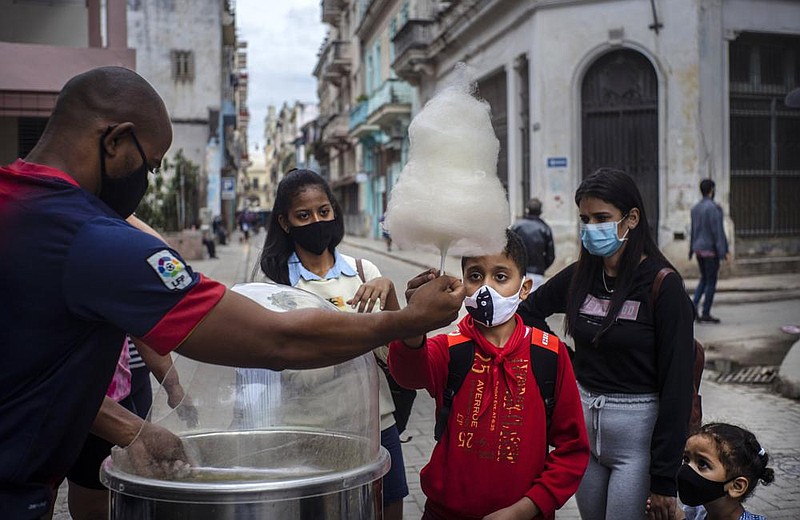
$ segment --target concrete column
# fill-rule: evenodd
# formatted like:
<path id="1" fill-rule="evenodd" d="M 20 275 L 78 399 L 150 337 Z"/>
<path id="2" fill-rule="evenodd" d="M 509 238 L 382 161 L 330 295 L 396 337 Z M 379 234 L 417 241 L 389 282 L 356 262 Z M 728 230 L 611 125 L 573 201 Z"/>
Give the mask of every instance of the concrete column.
<path id="1" fill-rule="evenodd" d="M 127 3 L 125 0 L 107 0 L 106 6 L 107 12 L 107 33 L 108 37 L 107 48 L 127 48 Z"/>
<path id="2" fill-rule="evenodd" d="M 513 61 L 507 63 L 504 67 L 506 75 L 507 95 L 507 153 L 508 175 L 508 194 L 510 206 L 510 218 L 512 222 L 517 216 L 522 215 L 521 201 L 521 152 L 519 128 L 520 124 L 519 105 L 519 76 Z"/>
<path id="3" fill-rule="evenodd" d="M 101 20 L 100 0 L 87 0 L 88 24 L 88 46 L 97 48 L 102 47 Z"/>

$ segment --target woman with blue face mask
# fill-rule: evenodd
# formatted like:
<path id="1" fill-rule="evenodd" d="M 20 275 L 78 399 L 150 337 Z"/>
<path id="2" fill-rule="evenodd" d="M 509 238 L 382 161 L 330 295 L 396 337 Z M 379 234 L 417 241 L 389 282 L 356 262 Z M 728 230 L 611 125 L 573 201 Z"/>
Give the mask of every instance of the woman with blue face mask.
<path id="1" fill-rule="evenodd" d="M 664 268 L 674 269 L 658 248 L 649 229 L 646 210 L 634 180 L 624 172 L 603 168 L 584 179 L 574 195 L 580 220 L 581 253 L 578 260 L 551 278 L 522 304 L 518 311 L 526 324 L 546 328 L 545 319 L 555 313 L 565 313 L 565 331 L 575 343 L 574 369 L 579 385 L 592 455 L 576 497 L 582 520 L 646 519 L 645 504 L 650 500 L 651 519 L 665 520 L 674 518 L 677 510 L 677 473 L 681 463 L 692 402 L 693 328 L 694 310 L 677 271 L 665 276 L 654 302 L 650 300 L 656 276 Z"/>

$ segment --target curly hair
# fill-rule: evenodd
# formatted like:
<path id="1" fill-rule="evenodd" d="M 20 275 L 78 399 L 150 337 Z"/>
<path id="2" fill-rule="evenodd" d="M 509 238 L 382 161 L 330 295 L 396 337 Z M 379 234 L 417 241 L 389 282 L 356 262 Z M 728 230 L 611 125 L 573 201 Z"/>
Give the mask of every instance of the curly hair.
<path id="1" fill-rule="evenodd" d="M 742 497 L 742 501 L 746 500 L 754 491 L 759 481 L 764 485 L 768 485 L 774 481 L 774 470 L 768 467 L 769 459 L 769 454 L 763 449 L 753 433 L 738 426 L 725 423 L 709 423 L 702 426 L 696 431 L 695 435 L 703 435 L 713 440 L 717 447 L 721 462 L 726 471 L 726 478 L 733 478 L 741 475 L 748 479 L 748 488 Z"/>

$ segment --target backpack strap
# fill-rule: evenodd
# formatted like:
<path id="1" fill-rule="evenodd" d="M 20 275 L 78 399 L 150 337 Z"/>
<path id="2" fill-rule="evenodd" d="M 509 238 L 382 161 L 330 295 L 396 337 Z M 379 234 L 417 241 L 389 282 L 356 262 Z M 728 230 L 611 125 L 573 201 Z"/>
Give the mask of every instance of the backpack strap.
<path id="1" fill-rule="evenodd" d="M 359 258 L 355 260 L 356 264 L 356 267 L 358 275 L 363 284 L 367 282 L 366 281 L 363 266 L 363 262 L 361 258 Z"/>
<path id="2" fill-rule="evenodd" d="M 660 292 L 661 287 L 666 276 L 676 271 L 669 267 L 665 267 L 659 270 L 654 280 L 652 287 L 650 302 L 651 312 L 654 316 L 655 310 L 655 303 L 658 296 Z"/>
<path id="3" fill-rule="evenodd" d="M 546 426 L 548 431 L 556 402 L 555 393 L 557 381 L 558 351 L 560 342 L 558 338 L 539 329 L 531 327 L 531 345 L 530 349 L 531 355 L 532 370 L 541 394 L 544 403 L 546 416 Z"/>
<path id="4" fill-rule="evenodd" d="M 446 427 L 451 410 L 453 398 L 462 385 L 472 365 L 474 357 L 475 345 L 472 340 L 460 334 L 448 335 L 449 357 L 447 382 L 443 394 L 443 400 L 442 405 L 437 415 L 434 430 L 434 440 L 439 441 Z"/>

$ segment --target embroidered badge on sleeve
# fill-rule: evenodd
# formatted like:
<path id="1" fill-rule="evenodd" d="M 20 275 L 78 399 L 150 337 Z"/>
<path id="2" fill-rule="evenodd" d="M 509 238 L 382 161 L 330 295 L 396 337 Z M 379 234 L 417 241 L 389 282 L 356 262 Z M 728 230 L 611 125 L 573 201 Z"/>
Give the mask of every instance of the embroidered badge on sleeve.
<path id="1" fill-rule="evenodd" d="M 191 284 L 192 278 L 189 274 L 184 264 L 174 255 L 169 251 L 165 249 L 150 256 L 147 260 L 150 265 L 158 275 L 160 279 L 169 290 L 179 290 L 184 288 Z"/>

